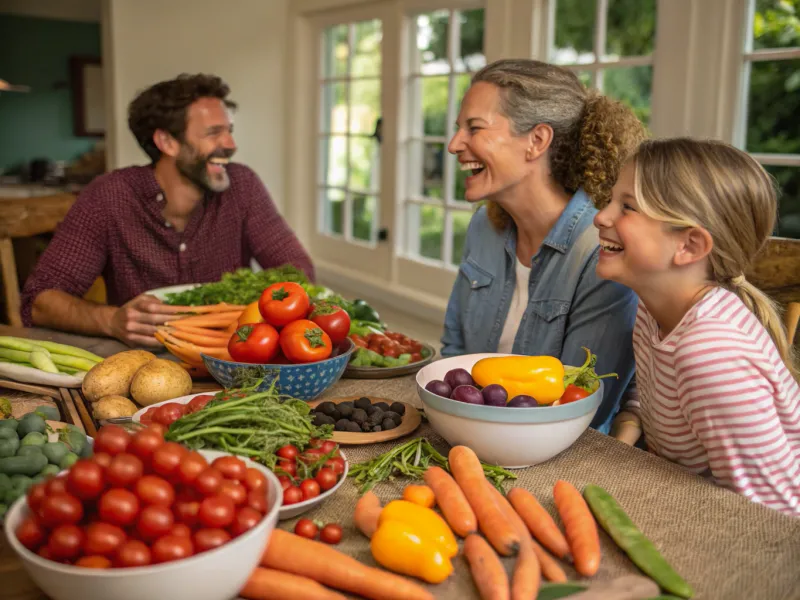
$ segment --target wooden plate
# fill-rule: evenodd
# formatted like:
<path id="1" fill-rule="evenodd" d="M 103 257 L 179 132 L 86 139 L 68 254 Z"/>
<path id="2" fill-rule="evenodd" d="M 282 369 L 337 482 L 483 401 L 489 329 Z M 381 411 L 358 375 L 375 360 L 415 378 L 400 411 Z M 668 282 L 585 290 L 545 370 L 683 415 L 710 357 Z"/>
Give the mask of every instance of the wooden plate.
<path id="1" fill-rule="evenodd" d="M 310 408 L 315 408 L 323 402 L 332 402 L 336 404 L 347 401 L 354 401 L 362 397 L 367 397 L 371 403 L 384 402 L 390 405 L 396 402 L 403 404 L 406 410 L 400 425 L 392 430 L 367 433 L 362 433 L 334 431 L 331 440 L 342 445 L 360 445 L 384 442 L 402 437 L 415 431 L 421 422 L 421 416 L 418 410 L 409 403 L 377 397 L 360 395 L 347 397 L 319 399 L 309 403 Z"/>
<path id="2" fill-rule="evenodd" d="M 348 365 L 342 376 L 343 378 L 358 379 L 385 379 L 399 377 L 414 374 L 422 368 L 432 362 L 437 353 L 434 347 L 428 344 L 422 343 L 423 348 L 428 349 L 429 356 L 420 361 L 403 366 L 386 368 L 382 367 L 355 367 Z"/>

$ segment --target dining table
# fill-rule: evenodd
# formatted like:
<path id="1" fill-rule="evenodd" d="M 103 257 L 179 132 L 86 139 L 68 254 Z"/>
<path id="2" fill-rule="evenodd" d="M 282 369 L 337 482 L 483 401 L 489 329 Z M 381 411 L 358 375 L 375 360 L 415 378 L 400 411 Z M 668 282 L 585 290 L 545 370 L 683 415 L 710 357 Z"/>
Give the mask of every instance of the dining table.
<path id="1" fill-rule="evenodd" d="M 698 599 L 788 600 L 800 598 L 800 520 L 753 502 L 646 451 L 625 444 L 589 428 L 570 447 L 544 463 L 512 470 L 516 478 L 507 482 L 504 488 L 520 487 L 530 491 L 558 522 L 553 496 L 554 484 L 563 479 L 581 489 L 588 484 L 598 485 L 611 494 L 669 562 L 692 586 Z M 340 523 L 345 531 L 337 549 L 370 566 L 377 566 L 370 552 L 369 541 L 353 525 L 353 511 L 361 491 L 353 480 L 342 485 L 332 497 L 301 517 L 325 523 Z M 373 380 L 341 379 L 324 393 L 321 398 L 370 396 L 405 402 L 423 410 L 413 375 Z M 641 572 L 604 531 L 600 530 L 602 557 L 598 573 L 591 579 L 583 578 L 567 563 L 561 564 L 571 581 L 590 583 Z M 21 329 L 0 326 L 0 334 L 52 340 L 81 347 L 105 357 L 127 348 L 117 341 L 73 335 L 39 329 Z M 343 450 L 350 465 L 374 458 L 412 437 L 424 437 L 442 453 L 448 452 L 449 445 L 424 418 L 419 428 L 403 438 L 376 444 L 344 446 Z M 479 599 L 466 559 L 460 553 L 454 560 L 454 572 L 444 583 L 428 586 L 435 597 L 450 600 Z M 17 596 L 0 596 L 19 600 L 45 597 L 26 578 L 8 546 L 0 549 L 0 588 L 21 590 Z M 383 503 L 400 497 L 409 480 L 402 477 L 377 484 L 373 490 Z M 278 527 L 291 531 L 298 519 L 280 521 Z M 204 391 L 215 387 L 213 382 L 198 382 L 196 389 Z M 514 561 L 508 558 L 502 560 L 511 574 Z M 17 588 L 6 574 L 15 575 Z"/>

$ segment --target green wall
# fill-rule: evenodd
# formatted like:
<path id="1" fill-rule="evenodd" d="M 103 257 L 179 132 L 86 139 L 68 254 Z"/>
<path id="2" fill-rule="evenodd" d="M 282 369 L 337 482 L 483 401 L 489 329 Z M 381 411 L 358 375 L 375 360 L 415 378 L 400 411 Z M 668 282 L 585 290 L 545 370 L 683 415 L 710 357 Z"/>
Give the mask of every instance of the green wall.
<path id="1" fill-rule="evenodd" d="M 71 94 L 68 85 L 54 86 L 69 82 L 68 58 L 73 55 L 101 57 L 101 36 L 99 23 L 73 22 L 0 14 L 0 78 L 12 84 L 31 86 L 32 91 L 28 93 L 0 93 L 0 169 L 10 169 L 35 158 L 47 158 L 53 160 L 71 160 L 91 149 L 98 139 L 73 137 Z"/>

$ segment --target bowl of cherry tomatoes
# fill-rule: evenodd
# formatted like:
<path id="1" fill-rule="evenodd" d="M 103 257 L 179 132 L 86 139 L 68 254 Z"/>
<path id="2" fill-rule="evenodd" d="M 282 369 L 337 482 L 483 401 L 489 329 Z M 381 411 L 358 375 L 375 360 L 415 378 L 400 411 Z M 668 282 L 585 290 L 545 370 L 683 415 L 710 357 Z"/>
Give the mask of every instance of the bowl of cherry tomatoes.
<path id="1" fill-rule="evenodd" d="M 163 430 L 155 425 L 132 434 L 115 425 L 107 425 L 97 432 L 94 457 L 77 461 L 69 470 L 33 487 L 11 506 L 5 520 L 7 539 L 35 584 L 53 600 L 140 600 L 144 598 L 168 598 L 172 600 L 217 600 L 235 597 L 258 563 L 278 518 L 283 496 L 278 478 L 264 466 L 220 451 L 192 451 L 163 439 Z"/>

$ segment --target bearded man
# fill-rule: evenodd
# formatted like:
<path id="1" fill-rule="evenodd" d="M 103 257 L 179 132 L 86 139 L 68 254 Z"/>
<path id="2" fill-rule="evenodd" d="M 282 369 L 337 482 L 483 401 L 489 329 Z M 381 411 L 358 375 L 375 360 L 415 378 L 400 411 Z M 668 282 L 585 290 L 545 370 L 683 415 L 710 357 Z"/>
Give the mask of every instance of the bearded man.
<path id="1" fill-rule="evenodd" d="M 80 194 L 26 283 L 23 295 L 23 323 L 87 335 L 114 337 L 132 346 L 159 346 L 152 336 L 157 326 L 173 318 L 176 310 L 144 292 L 161 286 L 218 281 L 222 274 L 248 265 L 253 258 L 264 268 L 292 264 L 314 279 L 311 259 L 275 206 L 264 185 L 250 168 L 229 161 L 236 150 L 230 113 L 237 105 L 228 99 L 229 87 L 218 77 L 202 74 L 182 76 L 155 84 L 138 95 L 129 106 L 129 128 L 153 163 L 119 169 L 94 179 Z M 98 276 L 105 278 L 109 305 L 96 304 L 82 299 Z"/>

